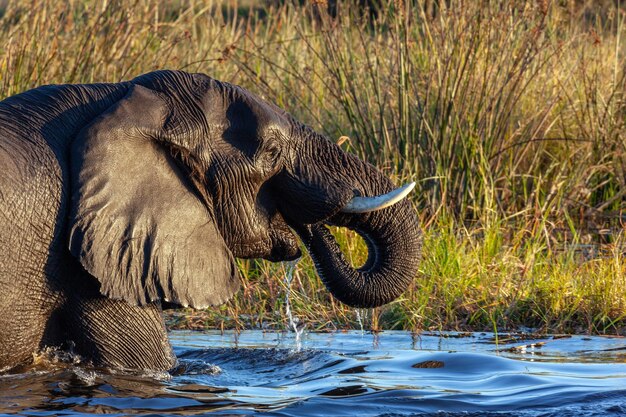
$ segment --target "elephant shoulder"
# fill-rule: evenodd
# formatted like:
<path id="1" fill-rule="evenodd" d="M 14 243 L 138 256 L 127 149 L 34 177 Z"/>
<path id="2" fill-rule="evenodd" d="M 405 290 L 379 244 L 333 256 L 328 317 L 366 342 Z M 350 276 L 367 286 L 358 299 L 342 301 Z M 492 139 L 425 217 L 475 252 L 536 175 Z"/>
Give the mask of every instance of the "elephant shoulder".
<path id="1" fill-rule="evenodd" d="M 61 175 L 61 168 L 53 152 L 43 140 L 37 140 L 35 133 L 27 141 L 13 135 L 3 135 L 3 124 L 0 120 L 0 165 L 2 169 L 0 173 L 0 199 L 5 194 L 11 192 L 19 193 L 24 192 L 37 183 L 44 188 L 48 188 L 54 184 L 60 184 Z"/>
<path id="2" fill-rule="evenodd" d="M 19 138 L 3 136 L 0 129 L 0 202 L 0 257 L 4 258 L 15 257 L 16 247 L 22 247 L 22 253 L 41 254 L 45 256 L 55 236 L 61 232 L 55 227 L 60 218 L 64 218 L 68 203 L 64 197 L 68 195 L 68 184 L 62 179 L 67 176 L 53 152 L 43 140 L 18 140 Z M 21 260 L 25 263 L 15 266 L 26 265 L 33 261 Z M 7 258 L 2 260 L 8 262 Z"/>

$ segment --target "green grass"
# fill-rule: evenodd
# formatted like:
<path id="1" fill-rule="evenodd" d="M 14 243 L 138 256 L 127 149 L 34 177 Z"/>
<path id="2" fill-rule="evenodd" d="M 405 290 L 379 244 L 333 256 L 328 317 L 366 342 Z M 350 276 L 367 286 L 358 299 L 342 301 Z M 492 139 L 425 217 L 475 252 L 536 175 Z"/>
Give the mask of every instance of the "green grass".
<path id="1" fill-rule="evenodd" d="M 626 199 L 626 8 L 618 1 L 448 1 L 448 9 L 436 1 L 382 0 L 376 17 L 363 16 L 358 7 L 341 2 L 335 18 L 328 15 L 322 1 L 309 5 L 228 1 L 163 0 L 35 2 L 0 2 L 0 22 L 0 98 L 46 83 L 118 82 L 157 68 L 194 70 L 241 85 L 273 101 L 336 141 L 342 138 L 342 147 L 373 163 L 397 181 L 415 180 L 419 184 L 413 198 L 425 231 L 424 261 L 413 286 L 398 301 L 379 309 L 361 312 L 368 328 L 503 330 L 526 326 L 552 332 L 625 333 L 626 264 L 623 259 Z M 171 325 L 286 328 L 284 266 L 260 261 L 240 261 L 244 287 L 230 303 L 210 310 L 171 318 Z M 292 311 L 311 329 L 340 329 L 356 327 L 356 312 L 332 300 L 319 281 L 307 257 L 298 266 L 292 289 Z M 350 232 L 335 231 L 356 266 L 366 257 L 365 245 Z"/>

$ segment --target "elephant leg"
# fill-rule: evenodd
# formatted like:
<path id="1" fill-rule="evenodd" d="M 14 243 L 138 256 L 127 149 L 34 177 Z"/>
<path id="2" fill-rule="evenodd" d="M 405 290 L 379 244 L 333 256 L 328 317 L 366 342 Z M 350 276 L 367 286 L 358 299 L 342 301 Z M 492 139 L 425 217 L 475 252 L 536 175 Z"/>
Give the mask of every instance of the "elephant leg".
<path id="1" fill-rule="evenodd" d="M 69 328 L 65 329 L 66 341 L 73 342 L 74 350 L 82 357 L 90 361 L 93 365 L 127 369 L 168 370 L 174 366 L 176 360 L 168 340 L 160 306 L 156 303 L 141 307 L 132 305 L 122 300 L 114 300 L 99 296 L 78 300 L 67 307 L 62 315 Z"/>
<path id="2" fill-rule="evenodd" d="M 73 290 L 68 296 L 57 321 L 62 328 L 58 334 L 62 344 L 69 343 L 73 345 L 73 350 L 82 357 L 96 366 L 101 366 L 128 369 L 169 370 L 175 365 L 176 359 L 169 343 L 160 305 L 158 302 L 142 306 L 134 306 L 123 300 L 110 299 L 99 294 L 97 280 L 83 271 L 77 274 L 72 286 Z"/>
<path id="3" fill-rule="evenodd" d="M 75 345 L 76 352 L 83 357 L 91 360 L 94 365 L 121 368 L 160 370 L 169 370 L 175 365 L 175 358 L 168 340 L 160 306 L 156 303 L 141 307 L 132 305 L 122 300 L 114 300 L 99 296 L 93 298 L 80 300 L 77 305 L 72 306 L 69 321 L 72 327 L 71 333 L 68 337 Z"/>
<path id="4" fill-rule="evenodd" d="M 34 355 L 39 349 L 40 343 L 46 330 L 46 326 L 51 309 L 47 307 L 42 297 L 32 296 L 45 293 L 35 290 L 33 294 L 25 293 L 18 285 L 4 285 L 4 282 L 0 282 L 0 288 L 2 295 L 0 306 L 0 372 L 14 367 L 18 365 L 30 363 Z M 1 276 L 0 281 L 4 281 Z"/>

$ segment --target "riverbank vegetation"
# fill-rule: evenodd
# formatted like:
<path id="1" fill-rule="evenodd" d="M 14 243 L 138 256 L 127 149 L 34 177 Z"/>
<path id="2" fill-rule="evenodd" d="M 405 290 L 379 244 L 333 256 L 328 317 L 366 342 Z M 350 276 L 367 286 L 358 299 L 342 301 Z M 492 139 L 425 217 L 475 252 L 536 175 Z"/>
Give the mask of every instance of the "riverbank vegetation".
<path id="1" fill-rule="evenodd" d="M 620 1 L 394 0 L 328 3 L 322 0 L 300 3 L 174 0 L 86 1 L 33 1 L 4 3 L 0 20 L 0 98 L 48 83 L 118 82 L 155 69 L 166 68 L 200 72 L 243 86 L 281 106 L 346 149 L 375 164 L 398 182 L 417 181 L 412 198 L 424 228 L 424 261 L 415 282 L 402 298 L 383 308 L 357 312 L 334 301 L 317 278 L 310 259 L 306 256 L 296 265 L 290 293 L 291 312 L 310 330 L 358 328 L 359 317 L 367 329 L 504 330 L 530 328 L 545 332 L 626 333 L 626 46 L 626 7 Z M 170 313 L 171 327 L 288 328 L 285 306 L 287 265 L 248 260 L 239 261 L 244 288 L 226 305 L 199 312 L 181 311 Z M 334 232 L 356 265 L 368 255 L 363 241 L 347 230 Z"/>

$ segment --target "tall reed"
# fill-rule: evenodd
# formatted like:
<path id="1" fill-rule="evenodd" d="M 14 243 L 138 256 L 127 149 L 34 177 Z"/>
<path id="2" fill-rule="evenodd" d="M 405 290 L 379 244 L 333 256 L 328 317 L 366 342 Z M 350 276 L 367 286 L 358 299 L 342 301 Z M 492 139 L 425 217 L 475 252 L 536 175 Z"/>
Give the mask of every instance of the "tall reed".
<path id="1" fill-rule="evenodd" d="M 243 86 L 271 100 L 399 181 L 414 180 L 419 184 L 413 198 L 425 228 L 424 262 L 414 285 L 400 300 L 382 309 L 363 312 L 369 327 L 505 329 L 525 325 L 555 331 L 622 332 L 626 297 L 623 227 L 626 202 L 626 85 L 625 8 L 622 1 L 408 0 L 373 0 L 374 12 L 369 12 L 364 1 L 338 2 L 331 15 L 325 2 L 268 2 L 262 5 L 246 0 L 122 0 L 56 2 L 34 0 L 0 2 L 0 98 L 46 83 L 118 82 L 161 67 L 197 71 Z M 203 326 L 283 326 L 284 266 L 257 261 L 240 261 L 245 289 L 229 304 L 190 318 Z M 355 312 L 335 302 L 322 287 L 307 257 L 297 268 L 291 308 L 314 328 L 341 328 L 355 325 Z M 357 266 L 366 254 L 365 244 L 349 232 L 334 231 Z"/>

